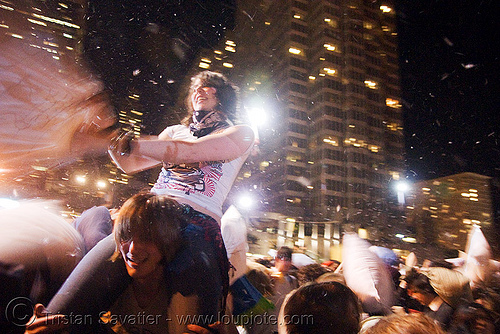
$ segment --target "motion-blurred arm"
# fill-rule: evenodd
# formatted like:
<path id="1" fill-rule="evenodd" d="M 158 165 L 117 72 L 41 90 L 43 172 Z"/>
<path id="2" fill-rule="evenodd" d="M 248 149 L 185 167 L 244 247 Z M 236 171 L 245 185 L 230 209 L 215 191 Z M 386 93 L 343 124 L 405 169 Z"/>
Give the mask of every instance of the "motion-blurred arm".
<path id="1" fill-rule="evenodd" d="M 126 144 L 118 145 L 117 149 L 110 153 L 112 157 L 122 170 L 129 173 L 150 168 L 163 162 L 174 163 L 191 163 L 205 161 L 231 160 L 239 157 L 246 153 L 254 145 L 254 133 L 252 129 L 245 125 L 238 125 L 229 128 L 220 133 L 209 135 L 193 141 L 186 141 L 160 137 L 135 140 L 129 141 L 129 149 Z"/>

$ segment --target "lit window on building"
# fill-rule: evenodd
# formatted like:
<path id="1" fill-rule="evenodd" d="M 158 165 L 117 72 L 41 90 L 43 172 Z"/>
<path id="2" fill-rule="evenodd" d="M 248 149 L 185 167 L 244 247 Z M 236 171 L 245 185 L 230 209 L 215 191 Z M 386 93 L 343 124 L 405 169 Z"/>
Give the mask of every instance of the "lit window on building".
<path id="1" fill-rule="evenodd" d="M 290 47 L 288 51 L 290 53 L 298 55 L 302 53 L 302 50 L 298 49 L 294 47 Z"/>
<path id="2" fill-rule="evenodd" d="M 59 46 L 58 44 L 48 41 L 43 41 L 43 44 L 46 45 L 58 48 Z"/>
<path id="3" fill-rule="evenodd" d="M 393 180 L 399 180 L 400 178 L 400 172 L 394 171 L 389 171 L 389 175 L 391 176 Z"/>
<path id="4" fill-rule="evenodd" d="M 330 51 L 334 51 L 336 50 L 336 46 L 333 45 L 328 43 L 326 43 L 322 46 L 327 50 Z"/>
<path id="5" fill-rule="evenodd" d="M 363 26 L 366 30 L 367 28 L 368 30 L 373 29 L 374 26 L 373 25 L 371 22 L 363 22 Z"/>
<path id="6" fill-rule="evenodd" d="M 44 22 L 36 20 L 29 18 L 27 20 L 32 23 L 35 24 L 42 26 L 47 27 L 47 24 Z"/>
<path id="7" fill-rule="evenodd" d="M 199 65 L 200 68 L 206 69 L 210 68 L 210 64 L 204 62 L 200 62 Z"/>
<path id="8" fill-rule="evenodd" d="M 222 65 L 227 68 L 233 68 L 233 64 L 226 62 L 225 61 Z"/>
<path id="9" fill-rule="evenodd" d="M 391 98 L 386 98 L 386 105 L 389 107 L 397 109 L 401 108 L 402 106 L 399 101 Z"/>
<path id="10" fill-rule="evenodd" d="M 330 76 L 334 76 L 338 73 L 337 72 L 336 70 L 331 68 L 326 67 L 321 70 L 325 72 L 323 73 Z"/>
<path id="11" fill-rule="evenodd" d="M 382 12 L 384 13 L 388 13 L 392 11 L 392 8 L 389 7 L 385 5 L 382 5 L 379 7 Z"/>
<path id="12" fill-rule="evenodd" d="M 0 4 L 0 9 L 6 9 L 4 10 L 14 11 L 14 8 L 3 5 Z"/>
<path id="13" fill-rule="evenodd" d="M 80 26 L 77 25 L 72 23 L 57 19 L 33 13 L 32 15 L 37 18 L 45 21 L 61 25 L 66 26 L 71 28 L 80 29 Z"/>
<path id="14" fill-rule="evenodd" d="M 333 146 L 339 146 L 339 142 L 337 138 L 334 138 L 329 136 L 323 139 L 324 144 L 325 143 Z"/>
<path id="15" fill-rule="evenodd" d="M 371 80 L 365 80 L 364 82 L 365 86 L 371 89 L 378 89 L 378 84 L 375 82 Z"/>
<path id="16" fill-rule="evenodd" d="M 236 49 L 232 46 L 226 46 L 225 49 L 227 51 L 235 53 L 236 51 Z"/>
<path id="17" fill-rule="evenodd" d="M 24 37 L 20 35 L 12 33 L 6 33 L 6 34 L 11 36 L 12 37 L 19 39 L 24 39 Z"/>
<path id="18" fill-rule="evenodd" d="M 391 123 L 386 125 L 388 129 L 392 130 L 390 131 L 395 131 L 402 130 L 402 128 L 399 124 L 395 123 Z"/>
<path id="19" fill-rule="evenodd" d="M 330 27 L 334 28 L 338 28 L 338 21 L 330 18 L 324 18 L 324 22 L 328 24 Z"/>

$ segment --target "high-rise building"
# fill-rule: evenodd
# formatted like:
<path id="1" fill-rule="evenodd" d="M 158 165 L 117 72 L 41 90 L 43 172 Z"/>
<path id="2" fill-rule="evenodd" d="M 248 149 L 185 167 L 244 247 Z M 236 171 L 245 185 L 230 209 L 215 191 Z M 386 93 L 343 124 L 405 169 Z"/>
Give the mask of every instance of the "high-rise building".
<path id="1" fill-rule="evenodd" d="M 392 3 L 387 1 L 336 0 L 326 1 L 288 0 L 284 1 L 240 1 L 236 28 L 230 40 L 237 52 L 233 55 L 232 69 L 229 75 L 241 85 L 245 106 L 249 107 L 259 97 L 268 114 L 269 122 L 260 133 L 260 154 L 252 157 L 243 169 L 242 177 L 255 197 L 260 200 L 260 211 L 279 217 L 313 221 L 338 221 L 352 227 L 376 227 L 397 224 L 401 216 L 391 214 L 390 201 L 396 197 L 390 183 L 403 177 L 404 164 L 402 122 L 398 65 L 396 15 Z M 200 62 L 205 68 L 220 70 L 218 62 L 205 56 Z"/>
<path id="2" fill-rule="evenodd" d="M 496 244 L 492 197 L 491 178 L 486 176 L 473 173 L 461 173 L 431 180 L 422 181 L 415 183 L 412 197 L 409 202 L 410 208 L 408 216 L 408 225 L 413 227 L 417 242 L 429 245 L 434 244 L 445 248 L 464 251 L 470 229 L 474 224 L 481 227 L 490 244 Z"/>
<path id="3" fill-rule="evenodd" d="M 25 0 L 17 1 L 0 0 L 0 33 L 25 42 L 34 48 L 44 50 L 53 56 L 53 58 L 58 60 L 65 57 L 75 57 L 81 53 L 81 45 L 79 42 L 83 35 L 84 21 L 84 15 L 86 8 L 86 1 L 78 0 L 62 1 Z"/>

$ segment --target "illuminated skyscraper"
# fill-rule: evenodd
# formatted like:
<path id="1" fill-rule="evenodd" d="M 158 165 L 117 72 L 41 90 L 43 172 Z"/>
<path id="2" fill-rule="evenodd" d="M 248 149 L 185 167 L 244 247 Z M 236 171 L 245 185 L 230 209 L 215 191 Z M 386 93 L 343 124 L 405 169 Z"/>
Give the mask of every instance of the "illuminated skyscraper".
<path id="1" fill-rule="evenodd" d="M 248 213 L 257 219 L 270 218 L 282 221 L 296 221 L 337 222 L 346 229 L 365 228 L 370 239 L 381 239 L 394 232 L 393 228 L 401 224 L 404 216 L 404 206 L 397 203 L 393 182 L 404 178 L 403 136 L 397 44 L 396 17 L 393 1 L 335 0 L 285 0 L 279 1 L 239 0 L 236 29 L 227 33 L 225 43 L 201 54 L 197 69 L 208 69 L 225 73 L 241 87 L 243 105 L 252 113 L 256 105 L 267 113 L 267 123 L 259 128 L 259 153 L 250 157 L 235 185 L 234 197 L 245 190 L 259 203 Z"/>
<path id="2" fill-rule="evenodd" d="M 18 39 L 22 40 L 34 48 L 42 49 L 53 55 L 54 60 L 66 57 L 77 57 L 81 52 L 81 44 L 78 43 L 83 35 L 83 30 L 85 6 L 86 1 L 44 1 L 40 0 L 24 1 L 12 1 L 2 0 L 0 3 L 0 33 Z"/>
<path id="3" fill-rule="evenodd" d="M 411 204 L 408 217 L 408 223 L 416 230 L 417 241 L 423 244 L 435 244 L 450 249 L 465 250 L 466 243 L 470 228 L 474 225 L 479 225 L 492 245 L 496 244 L 493 209 L 492 204 L 492 194 L 489 177 L 473 173 L 461 173 L 431 180 L 421 181 L 414 185 L 413 200 L 408 204 Z"/>
<path id="4" fill-rule="evenodd" d="M 392 3 L 387 1 L 323 1 L 289 0 L 285 1 L 263 1 L 249 5 L 244 1 L 240 10 L 243 14 L 237 26 L 244 28 L 238 38 L 234 38 L 238 50 L 234 68 L 234 78 L 245 77 L 240 83 L 245 97 L 261 97 L 268 102 L 270 124 L 261 133 L 261 153 L 246 166 L 250 188 L 260 200 L 262 211 L 278 213 L 282 216 L 315 221 L 338 221 L 354 227 L 377 227 L 398 223 L 399 217 L 391 214 L 391 199 L 395 198 L 390 182 L 403 178 L 404 163 L 403 152 L 403 134 L 399 84 L 396 21 L 396 14 Z"/>

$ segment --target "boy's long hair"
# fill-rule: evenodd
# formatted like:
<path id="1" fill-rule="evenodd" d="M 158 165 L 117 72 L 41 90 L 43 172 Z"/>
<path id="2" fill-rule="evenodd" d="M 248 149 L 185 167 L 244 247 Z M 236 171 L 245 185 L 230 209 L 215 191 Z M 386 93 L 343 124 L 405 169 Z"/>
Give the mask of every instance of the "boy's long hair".
<path id="1" fill-rule="evenodd" d="M 123 205 L 120 210 L 114 228 L 114 236 L 116 244 L 116 249 L 113 259 L 118 259 L 121 255 L 119 249 L 120 243 L 132 239 L 151 242 L 155 244 L 163 255 L 163 261 L 167 263 L 172 260 L 177 252 L 181 247 L 183 243 L 181 234 L 181 230 L 187 224 L 182 214 L 182 209 L 178 202 L 167 196 L 159 196 L 148 192 L 137 194 L 128 199 Z"/>

